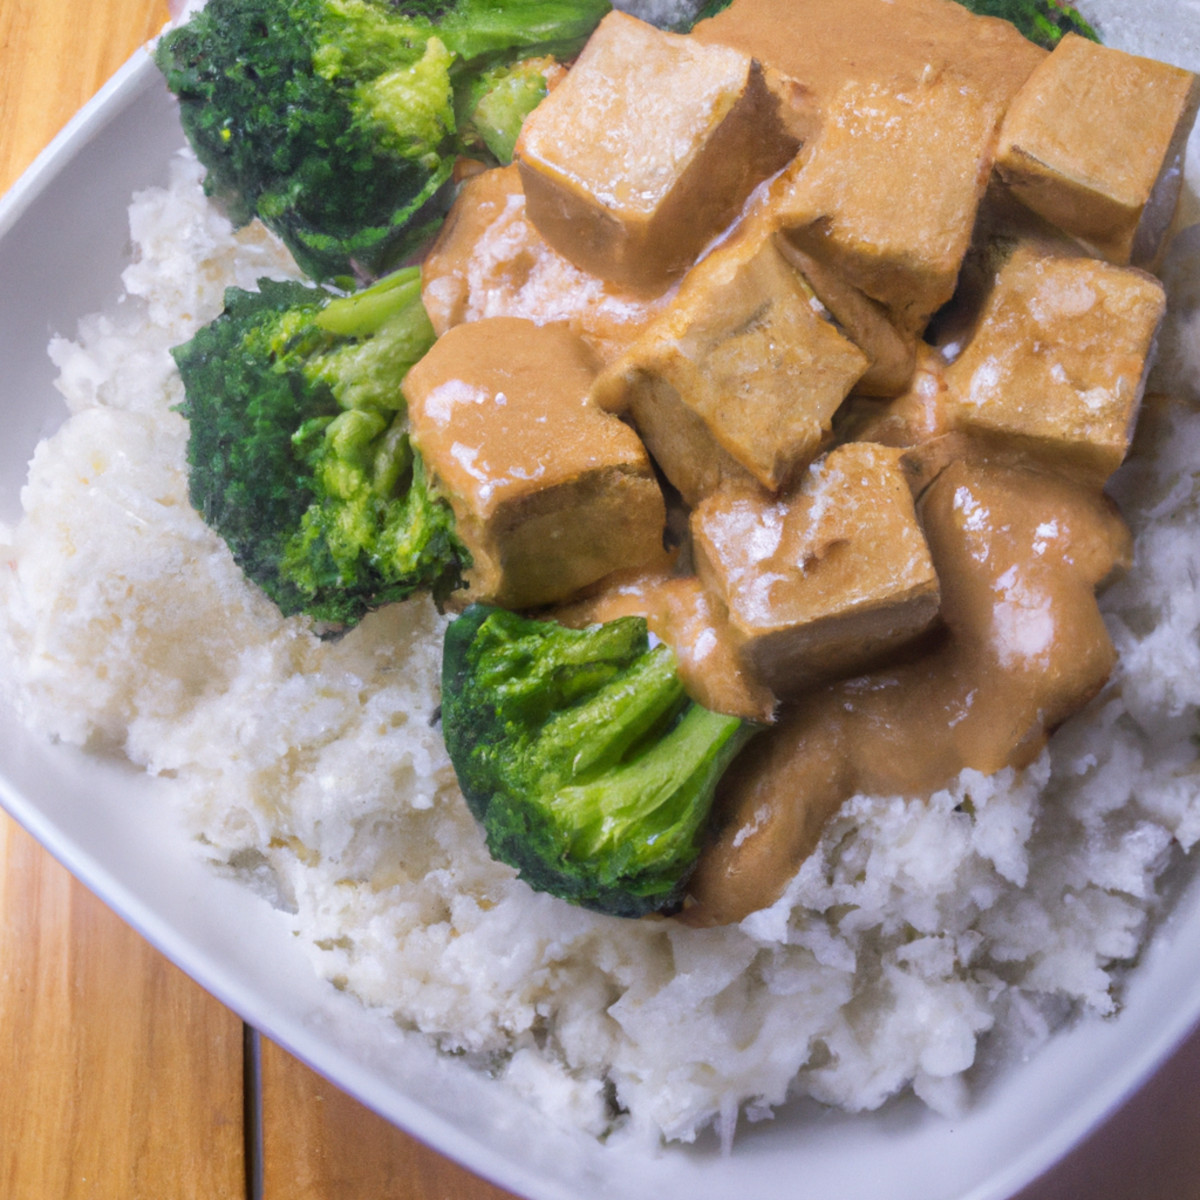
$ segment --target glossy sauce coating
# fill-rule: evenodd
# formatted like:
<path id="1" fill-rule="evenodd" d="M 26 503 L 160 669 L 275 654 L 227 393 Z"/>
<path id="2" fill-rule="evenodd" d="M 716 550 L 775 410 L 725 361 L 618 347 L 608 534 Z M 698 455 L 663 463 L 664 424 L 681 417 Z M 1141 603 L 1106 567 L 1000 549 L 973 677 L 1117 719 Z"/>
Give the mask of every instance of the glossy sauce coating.
<path id="1" fill-rule="evenodd" d="M 631 429 L 587 400 L 597 363 L 589 347 L 565 326 L 498 317 L 453 327 L 407 375 L 404 384 L 413 438 L 436 482 L 454 509 L 458 533 L 472 555 L 467 594 L 455 596 L 458 603 L 475 600 L 519 608 L 560 601 L 622 566 L 650 561 L 660 554 L 666 507 L 645 449 Z"/>
<path id="2" fill-rule="evenodd" d="M 482 171 L 468 179 L 434 245 L 422 265 L 422 298 L 438 336 L 456 325 L 489 317 L 521 317 L 537 322 L 564 322 L 607 362 L 624 349 L 665 302 L 665 297 L 637 295 L 582 270 L 550 246 L 528 217 L 517 166 Z"/>
<path id="3" fill-rule="evenodd" d="M 774 901 L 818 840 L 826 820 L 853 794 L 927 796 L 968 767 L 987 773 L 1029 764 L 1053 729 L 1100 690 L 1113 667 L 1115 652 L 1094 598 L 1094 588 L 1130 556 L 1129 531 L 1106 498 L 1048 474 L 960 459 L 942 471 L 921 499 L 921 513 L 943 591 L 944 632 L 929 652 L 896 666 L 825 687 L 795 706 L 737 762 L 722 784 L 718 833 L 694 875 L 685 919 L 698 925 L 733 922 Z"/>

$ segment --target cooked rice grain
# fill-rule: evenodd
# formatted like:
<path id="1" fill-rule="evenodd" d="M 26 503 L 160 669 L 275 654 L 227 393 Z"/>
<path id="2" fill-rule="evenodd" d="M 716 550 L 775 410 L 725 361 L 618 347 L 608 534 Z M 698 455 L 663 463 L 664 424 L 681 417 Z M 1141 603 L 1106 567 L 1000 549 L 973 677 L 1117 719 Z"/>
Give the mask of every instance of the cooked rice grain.
<path id="1" fill-rule="evenodd" d="M 756 1116 L 798 1094 L 853 1110 L 872 1109 L 909 1087 L 934 1107 L 949 1112 L 965 1102 L 982 1041 L 1021 1054 L 1072 1013 L 1110 1014 L 1119 1006 L 1121 973 L 1141 948 L 1156 912 L 1162 871 L 1200 838 L 1196 737 L 1200 691 L 1200 490 L 1200 416 L 1182 405 L 1154 404 L 1117 490 L 1138 536 L 1135 570 L 1104 598 L 1121 665 L 1104 694 L 1025 773 L 967 774 L 928 802 L 860 797 L 846 806 L 780 902 L 733 928 L 703 930 L 601 917 L 533 892 L 487 855 L 434 728 L 442 620 L 424 600 L 388 607 L 340 641 L 320 642 L 301 619 L 286 620 L 250 585 L 187 502 L 179 384 L 167 350 L 218 311 L 223 286 L 292 271 L 284 253 L 257 226 L 235 233 L 203 200 L 196 163 L 181 155 L 171 188 L 139 194 L 130 213 L 137 260 L 124 274 L 125 301 L 51 346 L 71 416 L 37 451 L 0 583 L 2 672 L 27 723 L 47 736 L 122 751 L 148 771 L 165 776 L 204 852 L 257 878 L 267 873 L 319 972 L 448 1050 L 468 1054 L 560 1119 L 600 1136 L 617 1123 L 632 1131 L 688 1141 L 714 1121 L 728 1138 L 740 1107 Z M 1178 310 L 1172 345 L 1194 313 Z"/>

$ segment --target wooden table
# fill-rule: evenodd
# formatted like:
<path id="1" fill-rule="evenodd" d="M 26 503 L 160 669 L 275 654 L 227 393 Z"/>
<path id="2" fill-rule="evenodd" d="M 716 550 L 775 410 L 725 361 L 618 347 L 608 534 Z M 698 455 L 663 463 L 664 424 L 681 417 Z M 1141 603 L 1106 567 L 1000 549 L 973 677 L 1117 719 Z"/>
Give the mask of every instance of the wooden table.
<path id="1" fill-rule="evenodd" d="M 0 814 L 0 1200 L 239 1200 L 260 1195 L 272 1200 L 501 1200 L 508 1194 L 459 1168 L 381 1120 L 269 1042 L 262 1045 L 260 1084 L 247 1086 L 246 1054 L 254 1039 L 240 1020 L 177 970 L 84 889 L 8 818 Z M 163 0 L 0 0 L 0 194 L 9 186 L 53 135 L 132 51 L 159 28 L 167 15 Z M 1200 1200 L 1200 1034 L 1103 1129 L 1020 1200 Z M 247 1152 L 246 1130 L 261 1117 L 261 1156 Z"/>
<path id="2" fill-rule="evenodd" d="M 247 1090 L 244 1066 L 248 1036 L 241 1021 L 164 959 L 67 873 L 6 816 L 0 813 L 0 1199 L 5 1200 L 238 1200 L 259 1195 L 275 1200 L 501 1200 L 507 1195 L 396 1130 L 268 1041 L 261 1046 L 261 1088 Z M 134 50 L 161 27 L 168 15 L 164 0 L 0 0 L 0 193 L 4 192 L 56 132 Z M 262 1163 L 246 1152 L 247 1117 L 261 1110 Z"/>

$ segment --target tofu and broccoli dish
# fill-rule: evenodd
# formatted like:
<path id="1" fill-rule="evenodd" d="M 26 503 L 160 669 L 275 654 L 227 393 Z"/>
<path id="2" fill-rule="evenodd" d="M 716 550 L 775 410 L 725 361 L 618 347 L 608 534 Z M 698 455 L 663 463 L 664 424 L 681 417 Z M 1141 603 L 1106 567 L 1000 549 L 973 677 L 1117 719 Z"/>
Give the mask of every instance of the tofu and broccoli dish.
<path id="1" fill-rule="evenodd" d="M 1199 839 L 1200 391 L 1197 206 L 1184 155 L 1200 101 L 1196 74 L 1107 41 L 1104 19 L 1052 0 L 738 0 L 670 11 L 589 0 L 209 0 L 154 48 L 190 143 L 170 187 L 136 198 L 125 316 L 101 316 L 51 347 L 73 415 L 34 459 L 23 521 L 7 537 L 4 650 L 25 719 L 59 739 L 115 749 L 177 785 L 205 853 L 267 885 L 333 983 L 487 1070 L 597 1136 L 632 1127 L 682 1141 L 799 1095 L 862 1111 L 908 1088 L 944 1112 L 964 1102 L 979 1043 L 1034 1044 L 1077 1011 L 1108 1013 L 1159 912 L 1164 879 Z M 91 540 L 77 528 L 101 507 L 113 527 Z"/>
<path id="2" fill-rule="evenodd" d="M 330 103 L 249 17 L 261 4 L 215 2 L 158 49 L 217 195 L 233 187 L 315 271 L 365 272 L 414 247 L 439 185 L 465 175 L 426 261 L 342 298 L 282 285 L 228 299 L 225 314 L 176 352 L 187 393 L 193 502 L 280 609 L 344 625 L 421 587 L 464 615 L 448 632 L 442 715 L 452 762 L 494 852 L 538 888 L 615 914 L 678 909 L 689 922 L 737 921 L 775 901 L 838 807 L 858 791 L 926 795 L 961 772 L 1028 765 L 1050 732 L 1102 689 L 1114 658 L 1094 594 L 1129 559 L 1127 530 L 1102 487 L 1127 454 L 1166 297 L 1153 275 L 1181 187 L 1180 158 L 1200 97 L 1191 73 L 1100 46 L 1080 17 L 1050 5 L 1035 36 L 948 2 L 739 0 L 682 33 L 575 4 L 466 5 L 441 19 L 374 5 L 303 4 L 292 29 L 314 85 L 336 90 L 347 131 L 406 151 L 408 188 L 354 142 L 344 168 L 311 145 Z M 574 46 L 595 25 L 569 71 L 540 56 L 534 103 L 506 106 L 511 136 L 482 139 L 479 96 L 531 71 L 525 53 Z M 569 638 L 559 627 L 640 619 L 676 688 L 609 651 L 606 631 Z M 268 54 L 297 94 L 285 122 L 223 89 L 257 87 L 265 104 L 279 85 L 229 70 Z M 377 199 L 369 246 L 335 207 L 342 169 Z M 710 743 L 684 732 L 686 699 L 717 714 Z M 541 635 L 475 609 L 481 605 L 548 621 Z M 273 137 L 282 178 L 265 181 L 256 140 Z M 523 232 L 497 251 L 493 230 L 521 205 Z M 414 114 L 440 113 L 435 135 L 416 136 Z M 554 280 L 532 280 L 545 259 L 565 262 Z M 592 301 L 597 292 L 619 302 L 620 321 Z"/>

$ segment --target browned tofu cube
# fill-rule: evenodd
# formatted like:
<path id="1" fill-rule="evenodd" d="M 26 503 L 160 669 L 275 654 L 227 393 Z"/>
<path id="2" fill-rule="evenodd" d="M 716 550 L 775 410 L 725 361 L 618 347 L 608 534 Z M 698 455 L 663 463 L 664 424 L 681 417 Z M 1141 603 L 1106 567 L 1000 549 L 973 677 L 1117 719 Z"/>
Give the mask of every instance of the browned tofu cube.
<path id="1" fill-rule="evenodd" d="M 854 386 L 855 394 L 878 397 L 894 397 L 907 390 L 917 365 L 918 339 L 896 327 L 880 304 L 846 282 L 837 272 L 801 250 L 789 238 L 779 237 L 775 242 L 785 259 L 799 271 L 817 298 L 851 341 L 861 349 L 867 357 L 870 366 Z"/>
<path id="2" fill-rule="evenodd" d="M 565 322 L 607 362 L 626 347 L 664 304 L 666 298 L 645 296 L 624 290 L 574 265 L 550 246 L 529 219 L 516 165 L 484 171 L 468 179 L 458 194 L 438 238 L 422 264 L 422 299 L 439 336 L 454 325 L 487 317 L 508 316 L 528 318 L 538 323 Z"/>
<path id="3" fill-rule="evenodd" d="M 920 333 L 930 315 L 950 297 L 992 163 L 998 123 L 1012 97 L 1048 55 L 1005 21 L 976 15 L 950 0 L 735 0 L 723 12 L 695 26 L 694 39 L 748 52 L 789 82 L 806 146 L 790 174 L 793 194 L 780 215 L 798 245 L 886 308 L 905 334 Z M 879 389 L 884 395 L 895 385 L 889 381 Z"/>
<path id="4" fill-rule="evenodd" d="M 833 414 L 869 365 L 866 356 L 843 335 L 816 299 L 805 279 L 786 261 L 771 235 L 736 239 L 704 259 L 687 277 L 671 304 L 600 378 L 594 396 L 606 409 L 629 412 L 655 460 L 690 506 L 726 483 L 740 484 L 752 478 L 768 489 L 778 489 L 819 452 L 830 431 Z"/>
<path id="5" fill-rule="evenodd" d="M 819 681 L 861 670 L 930 627 L 940 606 L 938 582 L 901 462 L 902 450 L 862 442 L 844 444 L 813 465 L 796 491 L 777 499 L 722 493 L 709 498 L 691 515 L 694 550 L 699 576 L 725 602 L 752 675 L 781 697 L 794 696 Z"/>
<path id="6" fill-rule="evenodd" d="M 944 75 L 930 78 L 897 95 L 877 84 L 847 84 L 828 104 L 821 133 L 788 171 L 787 186 L 778 189 L 776 208 L 779 225 L 801 250 L 828 264 L 854 286 L 885 306 L 901 329 L 917 333 L 953 294 L 991 166 L 996 117 L 993 104 Z"/>
<path id="7" fill-rule="evenodd" d="M 952 431 L 949 391 L 945 378 L 946 364 L 941 355 L 931 347 L 922 344 L 917 353 L 915 366 L 909 386 L 897 396 L 885 402 L 860 396 L 853 397 L 839 415 L 839 439 L 866 441 L 904 448 L 914 447 L 943 437 Z"/>
<path id="8" fill-rule="evenodd" d="M 464 601 L 487 601 L 518 609 L 559 601 L 616 569 L 660 556 L 665 516 L 664 500 L 643 447 L 631 429 L 587 400 L 598 364 L 586 344 L 564 327 L 511 318 L 493 318 L 456 326 L 443 336 L 406 377 L 403 388 L 408 404 L 413 439 L 453 508 L 459 534 L 474 558 Z"/>
<path id="9" fill-rule="evenodd" d="M 680 679 L 691 697 L 710 710 L 769 724 L 774 718 L 776 700 L 767 688 L 750 676 L 741 659 L 738 641 L 725 609 L 695 575 L 679 575 L 669 562 L 646 569 L 619 572 L 598 583 L 583 599 L 553 612 L 552 616 L 562 624 L 577 628 L 630 615 L 645 616 L 649 630 L 674 651 Z"/>
<path id="10" fill-rule="evenodd" d="M 852 794 L 928 796 L 967 768 L 988 773 L 1032 763 L 1055 727 L 1099 692 L 1117 658 L 1093 591 L 1109 574 L 1128 565 L 1132 538 L 1106 495 L 1043 471 L 1004 467 L 982 461 L 958 460 L 947 467 L 921 499 L 921 516 L 942 583 L 944 635 L 934 648 L 861 678 L 813 690 L 781 715 L 778 725 L 758 738 L 752 752 L 740 756 L 720 782 L 718 821 L 688 887 L 693 904 L 682 915 L 693 925 L 735 922 L 776 899 L 820 838 L 825 824 Z"/>
<path id="11" fill-rule="evenodd" d="M 1056 464 L 1078 470 L 1101 481 L 1115 470 L 1127 452 L 1144 386 L 1149 355 L 1166 305 L 1162 284 L 1144 272 L 1085 257 L 1047 256 L 1022 246 L 1015 250 L 998 273 L 975 332 L 960 356 L 946 370 L 954 427 L 1001 441 Z"/>
<path id="12" fill-rule="evenodd" d="M 1200 80 L 1188 71 L 1068 35 L 1037 69 L 1013 101 L 1003 124 L 995 167 L 1001 179 L 1030 208 L 1114 263 L 1153 264 L 1172 218 L 1181 185 L 1183 150 L 1200 101 Z"/>
<path id="13" fill-rule="evenodd" d="M 701 44 L 687 37 L 664 32 L 618 11 L 605 16 L 567 77 L 526 120 L 515 150 L 532 221 L 551 245 L 576 264 L 601 277 L 638 290 L 655 292 L 690 266 L 707 243 L 733 220 L 756 184 L 783 167 L 799 146 L 785 127 L 758 65 L 740 51 Z"/>

